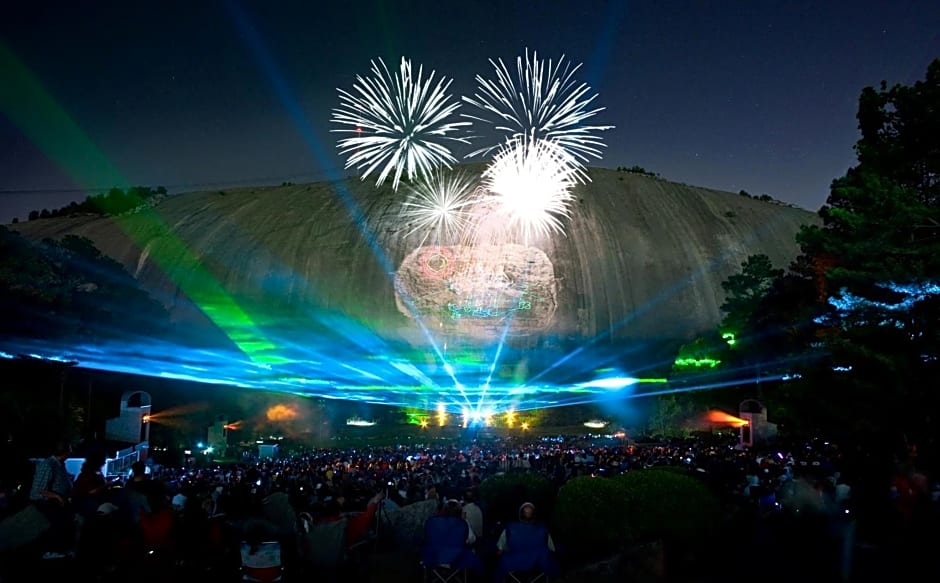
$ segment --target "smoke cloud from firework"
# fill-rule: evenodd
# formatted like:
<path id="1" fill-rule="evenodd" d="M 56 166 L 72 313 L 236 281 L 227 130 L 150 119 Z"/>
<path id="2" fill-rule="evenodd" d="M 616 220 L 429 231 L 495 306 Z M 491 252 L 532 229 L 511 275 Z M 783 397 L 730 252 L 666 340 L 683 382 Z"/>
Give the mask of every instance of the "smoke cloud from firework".
<path id="1" fill-rule="evenodd" d="M 297 419 L 299 416 L 299 412 L 296 407 L 284 404 L 276 404 L 267 409 L 266 414 L 267 421 L 274 422 L 291 421 Z"/>

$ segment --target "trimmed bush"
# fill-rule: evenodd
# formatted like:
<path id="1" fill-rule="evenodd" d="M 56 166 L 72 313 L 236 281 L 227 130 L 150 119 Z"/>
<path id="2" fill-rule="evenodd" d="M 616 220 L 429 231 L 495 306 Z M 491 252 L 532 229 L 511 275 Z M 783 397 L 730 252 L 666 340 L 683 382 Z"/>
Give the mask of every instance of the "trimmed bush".
<path id="1" fill-rule="evenodd" d="M 647 470 L 632 471 L 612 479 L 624 499 L 626 519 L 636 540 L 646 541 L 660 538 L 669 545 L 692 546 L 699 542 L 706 541 L 719 525 L 721 514 L 720 502 L 705 485 L 694 477 L 683 475 L 671 469 L 652 468 Z"/>
<path id="2" fill-rule="evenodd" d="M 613 480 L 604 478 L 579 477 L 568 481 L 559 491 L 555 511 L 552 531 L 554 538 L 564 545 L 570 555 L 580 558 L 602 556 L 618 550 L 630 539 L 627 522 L 623 491 L 619 484 Z"/>

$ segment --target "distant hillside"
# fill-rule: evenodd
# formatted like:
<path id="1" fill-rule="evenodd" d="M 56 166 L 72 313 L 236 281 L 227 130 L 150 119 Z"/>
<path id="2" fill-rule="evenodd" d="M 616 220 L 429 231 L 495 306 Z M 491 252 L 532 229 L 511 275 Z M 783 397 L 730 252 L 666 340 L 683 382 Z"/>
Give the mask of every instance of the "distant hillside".
<path id="1" fill-rule="evenodd" d="M 477 324 L 500 311 L 471 308 L 452 300 L 461 290 L 447 279 L 453 266 L 469 266 L 475 259 L 460 249 L 418 249 L 423 239 L 401 219 L 403 194 L 352 179 L 335 188 L 331 183 L 231 189 L 171 196 L 150 209 L 116 218 L 93 216 L 59 217 L 12 225 L 31 240 L 74 234 L 90 238 L 104 252 L 122 263 L 167 307 L 178 322 L 203 318 L 186 296 L 210 279 L 222 286 L 205 292 L 198 302 L 206 309 L 206 298 L 222 290 L 248 313 L 317 309 L 347 315 L 381 335 L 416 339 L 418 330 L 389 274 L 401 269 L 399 282 L 415 300 L 424 322 L 445 333 L 481 335 L 493 330 Z M 684 340 L 715 325 L 721 319 L 722 282 L 749 254 L 764 253 L 779 267 L 785 267 L 799 252 L 793 237 L 801 225 L 817 221 L 816 214 L 731 193 L 683 185 L 635 173 L 591 169 L 592 183 L 579 187 L 566 234 L 536 245 L 543 253 L 522 248 L 495 250 L 485 264 L 515 296 L 502 315 L 517 311 L 511 334 L 530 343 L 554 338 L 587 339 L 610 330 L 612 340 Z M 507 264 L 522 260 L 535 271 L 520 274 Z M 360 208 L 367 228 L 359 228 L 348 209 Z M 480 297 L 497 290 L 489 280 L 479 292 Z"/>

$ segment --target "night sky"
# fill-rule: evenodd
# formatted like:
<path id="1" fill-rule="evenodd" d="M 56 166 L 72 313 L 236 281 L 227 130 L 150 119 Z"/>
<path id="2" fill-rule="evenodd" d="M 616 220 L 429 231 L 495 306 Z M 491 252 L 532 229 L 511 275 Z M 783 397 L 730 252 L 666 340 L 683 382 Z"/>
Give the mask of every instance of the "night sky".
<path id="1" fill-rule="evenodd" d="M 0 12 L 0 40 L 41 81 L 46 90 L 130 184 L 165 185 L 173 192 L 234 185 L 315 181 L 342 167 L 328 119 L 337 102 L 336 87 L 350 88 L 357 73 L 367 74 L 372 57 L 395 63 L 404 55 L 454 79 L 454 95 L 472 92 L 476 73 L 490 76 L 489 57 L 513 60 L 528 47 L 549 58 L 563 54 L 585 65 L 577 76 L 594 87 L 607 110 L 595 120 L 618 126 L 605 135 L 609 148 L 600 166 L 640 165 L 672 180 L 733 191 L 767 194 L 815 211 L 825 200 L 830 181 L 854 162 L 856 100 L 862 87 L 882 81 L 908 83 L 921 79 L 929 62 L 940 55 L 940 1 L 648 1 L 640 2 L 460 0 L 408 1 L 77 2 L 71 1 L 4 2 Z M 87 194 L 79 189 L 107 189 L 114 175 L 89 169 L 79 182 L 3 112 L 0 120 L 0 221 L 26 217 L 29 209 L 56 208 Z M 0 69 L 0 92 L 10 91 L 9 68 Z"/>

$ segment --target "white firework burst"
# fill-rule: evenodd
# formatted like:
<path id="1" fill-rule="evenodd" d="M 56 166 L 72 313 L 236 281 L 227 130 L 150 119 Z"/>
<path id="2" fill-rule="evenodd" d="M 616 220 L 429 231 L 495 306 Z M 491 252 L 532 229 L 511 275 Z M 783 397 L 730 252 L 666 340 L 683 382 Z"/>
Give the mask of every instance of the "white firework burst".
<path id="1" fill-rule="evenodd" d="M 410 197 L 403 205 L 403 218 L 413 221 L 414 226 L 408 235 L 421 231 L 425 232 L 422 244 L 431 236 L 435 236 L 438 242 L 456 242 L 461 238 L 469 224 L 471 208 L 476 201 L 477 194 L 475 181 L 465 173 L 453 173 L 439 169 L 429 176 L 423 177 L 410 191 Z"/>
<path id="2" fill-rule="evenodd" d="M 515 138 L 502 145 L 483 175 L 483 185 L 485 193 L 482 203 L 493 208 L 497 216 L 502 217 L 509 232 L 518 234 L 525 245 L 537 237 L 546 237 L 554 233 L 565 234 L 562 220 L 570 216 L 569 204 L 573 198 L 571 191 L 576 184 L 578 171 L 571 158 L 558 145 L 546 140 L 530 140 Z"/>
<path id="3" fill-rule="evenodd" d="M 581 182 L 588 180 L 582 166 L 592 158 L 600 158 L 605 145 L 598 133 L 615 127 L 604 125 L 585 125 L 586 121 L 606 108 L 590 106 L 597 97 L 587 84 L 575 82 L 574 75 L 582 65 L 572 66 L 563 55 L 557 62 L 540 60 L 534 51 L 530 57 L 527 49 L 524 57 L 518 57 L 516 61 L 516 77 L 512 75 L 503 60 L 490 61 L 495 70 L 495 81 L 477 75 L 478 91 L 471 97 L 463 96 L 463 101 L 481 110 L 479 115 L 462 114 L 463 117 L 490 124 L 498 131 L 509 134 L 509 138 L 520 138 L 528 140 L 548 140 L 561 147 L 565 153 L 573 158 Z M 496 145 L 474 151 L 469 156 L 487 154 L 500 146 Z"/>
<path id="4" fill-rule="evenodd" d="M 347 156 L 346 169 L 353 167 L 362 172 L 362 180 L 378 170 L 377 185 L 381 185 L 392 174 L 392 188 L 397 190 L 403 173 L 411 180 L 420 175 L 428 175 L 436 167 L 443 166 L 450 167 L 456 160 L 447 147 L 448 142 L 470 143 L 466 138 L 455 135 L 472 122 L 450 120 L 461 105 L 447 93 L 452 80 L 440 76 L 436 83 L 434 70 L 425 79 L 421 65 L 414 74 L 410 60 L 402 58 L 399 71 L 393 75 L 381 59 L 372 62 L 372 77 L 357 76 L 351 92 L 339 89 L 340 106 L 334 109 L 331 121 L 345 127 L 331 131 L 353 135 L 339 140 L 338 147 L 341 155 Z"/>

